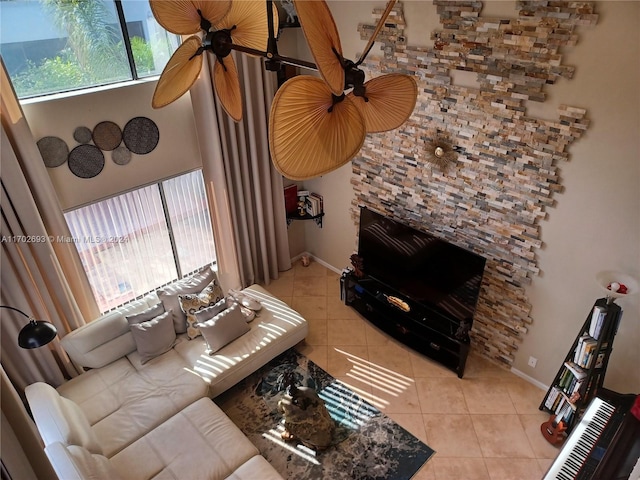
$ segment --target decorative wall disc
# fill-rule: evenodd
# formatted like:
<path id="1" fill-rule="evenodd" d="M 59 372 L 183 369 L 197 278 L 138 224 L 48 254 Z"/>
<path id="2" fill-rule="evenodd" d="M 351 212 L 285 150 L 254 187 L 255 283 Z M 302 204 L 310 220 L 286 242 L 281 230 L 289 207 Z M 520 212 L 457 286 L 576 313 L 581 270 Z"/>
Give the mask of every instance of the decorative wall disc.
<path id="1" fill-rule="evenodd" d="M 112 158 L 113 162 L 119 165 L 125 165 L 129 163 L 131 159 L 131 152 L 126 146 L 122 145 L 113 150 L 112 154 Z"/>
<path id="2" fill-rule="evenodd" d="M 84 144 L 89 143 L 92 139 L 92 133 L 90 129 L 83 126 L 81 126 L 76 128 L 73 134 L 74 139 L 79 143 Z"/>
<path id="3" fill-rule="evenodd" d="M 93 145 L 86 144 L 75 147 L 70 153 L 68 159 L 68 164 L 69 168 L 73 174 L 81 178 L 91 178 L 96 176 L 101 172 L 104 167 L 105 163 L 104 155 L 100 149 Z"/>
<path id="4" fill-rule="evenodd" d="M 46 136 L 37 141 L 37 145 L 46 167 L 53 168 L 61 165 L 66 161 L 69 154 L 69 150 L 65 141 L 58 137 L 50 136 Z"/>
<path id="5" fill-rule="evenodd" d="M 122 132 L 119 126 L 113 122 L 109 121 L 103 121 L 96 125 L 93 131 L 93 140 L 96 146 L 102 150 L 109 151 L 113 150 L 118 146 L 119 146 L 122 140 Z"/>
<path id="6" fill-rule="evenodd" d="M 123 139 L 125 144 L 133 153 L 140 154 L 147 154 L 154 150 L 158 143 L 159 139 L 159 131 L 157 126 L 151 119 L 144 117 L 135 117 L 126 124 L 123 130 Z"/>

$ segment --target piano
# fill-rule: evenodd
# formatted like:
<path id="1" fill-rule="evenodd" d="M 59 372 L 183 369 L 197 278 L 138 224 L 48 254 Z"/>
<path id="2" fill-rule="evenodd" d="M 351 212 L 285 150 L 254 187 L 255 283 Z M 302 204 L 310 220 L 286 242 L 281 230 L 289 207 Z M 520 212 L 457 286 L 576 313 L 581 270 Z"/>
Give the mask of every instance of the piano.
<path id="1" fill-rule="evenodd" d="M 640 456 L 640 421 L 630 411 L 637 397 L 633 394 L 620 394 L 603 388 L 598 391 L 598 395 L 591 401 L 579 422 L 565 441 L 563 447 L 542 480 L 638 480 L 637 469 Z"/>

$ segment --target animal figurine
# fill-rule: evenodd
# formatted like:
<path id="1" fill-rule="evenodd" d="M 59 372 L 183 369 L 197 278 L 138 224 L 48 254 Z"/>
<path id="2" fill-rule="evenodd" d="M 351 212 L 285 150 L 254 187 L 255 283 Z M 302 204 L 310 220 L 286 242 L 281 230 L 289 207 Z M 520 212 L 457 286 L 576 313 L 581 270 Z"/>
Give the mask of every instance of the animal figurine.
<path id="1" fill-rule="evenodd" d="M 278 411 L 283 414 L 285 430 L 282 434 L 282 439 L 288 441 L 296 439 L 308 448 L 318 451 L 324 450 L 331 445 L 335 424 L 330 416 L 324 403 L 313 388 L 295 386 L 292 374 L 286 382 L 288 384 L 285 395 L 278 403 Z"/>

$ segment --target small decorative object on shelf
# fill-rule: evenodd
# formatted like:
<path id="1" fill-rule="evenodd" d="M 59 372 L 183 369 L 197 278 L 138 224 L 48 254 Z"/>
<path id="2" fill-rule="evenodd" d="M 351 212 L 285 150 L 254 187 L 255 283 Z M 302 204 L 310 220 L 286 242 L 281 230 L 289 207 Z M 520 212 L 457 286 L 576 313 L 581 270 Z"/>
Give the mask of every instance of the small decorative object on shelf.
<path id="1" fill-rule="evenodd" d="M 297 210 L 294 212 L 287 212 L 287 225 L 290 225 L 293 220 L 314 220 L 319 227 L 322 228 L 322 217 L 324 216 L 323 205 L 323 197 L 317 193 L 306 191 L 297 191 Z"/>

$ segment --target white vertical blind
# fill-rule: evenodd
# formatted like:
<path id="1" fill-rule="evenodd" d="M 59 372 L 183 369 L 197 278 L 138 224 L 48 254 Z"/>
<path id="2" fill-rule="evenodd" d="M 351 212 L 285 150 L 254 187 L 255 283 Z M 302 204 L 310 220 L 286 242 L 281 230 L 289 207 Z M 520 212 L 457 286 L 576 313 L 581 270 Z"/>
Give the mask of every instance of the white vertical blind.
<path id="1" fill-rule="evenodd" d="M 195 171 L 187 174 L 92 204 L 65 214 L 75 244 L 78 250 L 99 308 L 103 312 L 129 301 L 200 267 L 215 261 L 215 251 L 201 171 Z M 173 235 L 177 259 L 170 243 Z M 163 192 L 166 200 L 166 216 L 162 196 Z"/>

